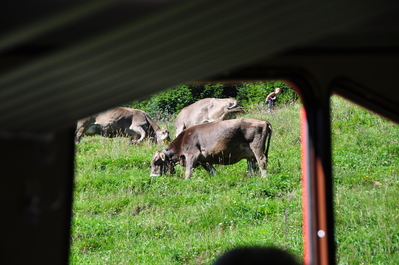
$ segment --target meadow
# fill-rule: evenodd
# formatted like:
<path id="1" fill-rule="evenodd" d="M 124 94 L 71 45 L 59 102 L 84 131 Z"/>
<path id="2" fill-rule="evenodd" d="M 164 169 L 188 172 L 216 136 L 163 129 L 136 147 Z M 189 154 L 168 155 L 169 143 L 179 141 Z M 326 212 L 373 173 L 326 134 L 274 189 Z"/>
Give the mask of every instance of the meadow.
<path id="1" fill-rule="evenodd" d="M 165 148 L 147 143 L 129 146 L 127 138 L 84 137 L 76 147 L 74 203 L 70 263 L 75 264 L 210 264 L 222 253 L 234 247 L 247 245 L 275 246 L 287 250 L 299 258 L 303 257 L 303 239 L 302 228 L 300 138 L 299 103 L 279 107 L 273 114 L 267 113 L 264 104 L 252 105 L 243 116 L 266 119 L 273 125 L 273 134 L 271 143 L 267 178 L 247 175 L 245 161 L 229 166 L 217 166 L 218 175 L 212 176 L 201 168 L 195 169 L 192 179 L 184 180 L 184 168 L 176 167 L 176 174 L 150 178 L 150 161 L 154 151 Z M 337 97 L 332 97 L 332 120 L 334 187 L 336 222 L 337 264 L 399 264 L 399 227 L 397 223 L 399 203 L 397 197 L 399 186 L 399 127 L 371 113 Z M 172 119 L 157 122 L 162 129 L 168 128 L 174 136 Z"/>

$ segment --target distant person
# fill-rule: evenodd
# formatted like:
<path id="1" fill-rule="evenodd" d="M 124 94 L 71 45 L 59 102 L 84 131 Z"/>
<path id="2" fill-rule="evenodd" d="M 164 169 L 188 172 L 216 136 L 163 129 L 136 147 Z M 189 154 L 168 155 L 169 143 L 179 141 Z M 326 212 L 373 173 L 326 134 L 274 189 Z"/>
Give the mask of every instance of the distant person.
<path id="1" fill-rule="evenodd" d="M 283 250 L 277 248 L 271 247 L 265 247 L 254 246 L 250 247 L 240 247 L 229 251 L 223 254 L 217 259 L 213 265 L 299 265 L 302 264 L 298 262 L 294 256 Z"/>
<path id="2" fill-rule="evenodd" d="M 270 113 L 273 109 L 273 106 L 275 101 L 277 100 L 277 96 L 280 92 L 281 91 L 279 87 L 277 87 L 274 92 L 273 92 L 268 95 L 267 96 L 265 101 L 268 106 Z"/>

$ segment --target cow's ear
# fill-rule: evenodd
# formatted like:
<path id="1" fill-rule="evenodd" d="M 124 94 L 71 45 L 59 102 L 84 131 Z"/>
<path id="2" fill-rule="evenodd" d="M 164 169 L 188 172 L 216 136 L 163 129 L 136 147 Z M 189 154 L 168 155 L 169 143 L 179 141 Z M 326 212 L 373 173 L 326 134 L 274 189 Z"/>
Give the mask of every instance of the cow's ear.
<path id="1" fill-rule="evenodd" d="M 161 151 L 160 156 L 163 162 L 164 160 L 165 162 L 166 157 L 164 153 L 162 152 Z"/>

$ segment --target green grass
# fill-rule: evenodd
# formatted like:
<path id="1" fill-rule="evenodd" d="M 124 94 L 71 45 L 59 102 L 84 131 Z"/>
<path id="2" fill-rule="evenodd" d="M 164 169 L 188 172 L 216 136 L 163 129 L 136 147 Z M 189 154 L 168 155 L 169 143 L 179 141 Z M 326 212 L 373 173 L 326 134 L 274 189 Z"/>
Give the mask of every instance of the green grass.
<path id="1" fill-rule="evenodd" d="M 85 137 L 76 147 L 76 183 L 74 199 L 71 256 L 71 264 L 211 264 L 218 255 L 233 247 L 244 245 L 276 246 L 288 250 L 298 257 L 303 256 L 299 114 L 299 105 L 291 105 L 277 109 L 274 115 L 266 113 L 263 105 L 251 107 L 245 116 L 265 119 L 271 122 L 274 128 L 270 152 L 267 178 L 247 175 L 245 161 L 229 166 L 217 166 L 218 175 L 212 176 L 201 168 L 196 168 L 191 180 L 183 180 L 184 169 L 178 166 L 176 176 L 150 177 L 150 162 L 153 152 L 163 148 L 147 142 L 137 146 L 130 146 L 126 138 Z M 333 98 L 333 151 L 336 213 L 336 236 L 339 264 L 398 264 L 399 230 L 396 224 L 398 216 L 398 173 L 399 131 L 398 127 L 338 98 Z M 172 123 L 164 121 L 160 126 L 174 132 Z"/>
<path id="2" fill-rule="evenodd" d="M 398 223 L 399 161 L 399 130 L 398 125 L 387 121 L 355 105 L 334 97 L 332 103 L 333 108 L 332 119 L 334 179 L 335 187 L 336 237 L 338 252 L 339 264 L 399 264 L 399 227 Z"/>

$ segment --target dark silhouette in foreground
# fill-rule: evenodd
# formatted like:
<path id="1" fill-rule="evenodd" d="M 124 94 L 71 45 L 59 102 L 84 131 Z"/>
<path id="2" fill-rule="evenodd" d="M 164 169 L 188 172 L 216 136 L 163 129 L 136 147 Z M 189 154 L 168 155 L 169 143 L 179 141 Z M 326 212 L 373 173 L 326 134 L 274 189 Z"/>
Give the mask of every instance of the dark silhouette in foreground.
<path id="1" fill-rule="evenodd" d="M 256 246 L 252 247 L 242 247 L 236 248 L 225 253 L 220 256 L 212 265 L 300 265 L 301 263 L 291 254 L 283 250 L 277 248 L 271 247 L 259 247 Z"/>

